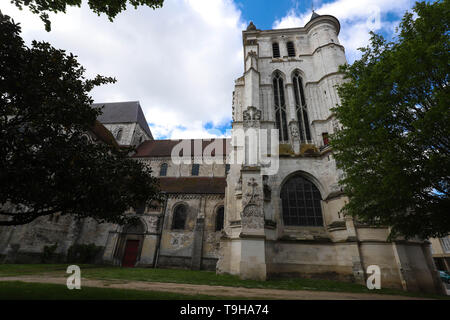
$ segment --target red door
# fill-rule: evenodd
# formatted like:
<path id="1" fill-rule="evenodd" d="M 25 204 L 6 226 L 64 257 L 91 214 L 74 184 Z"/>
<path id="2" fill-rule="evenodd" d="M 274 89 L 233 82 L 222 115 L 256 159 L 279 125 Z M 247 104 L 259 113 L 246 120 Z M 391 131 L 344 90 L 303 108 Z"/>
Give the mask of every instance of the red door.
<path id="1" fill-rule="evenodd" d="M 139 240 L 127 240 L 123 259 L 122 264 L 123 267 L 134 267 L 137 259 L 138 254 Z"/>

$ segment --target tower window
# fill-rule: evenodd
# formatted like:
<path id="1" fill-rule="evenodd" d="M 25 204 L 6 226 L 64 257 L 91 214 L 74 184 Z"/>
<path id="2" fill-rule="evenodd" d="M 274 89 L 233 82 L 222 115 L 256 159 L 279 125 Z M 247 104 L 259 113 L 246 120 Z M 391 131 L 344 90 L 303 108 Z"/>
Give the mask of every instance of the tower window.
<path id="1" fill-rule="evenodd" d="M 192 166 L 191 175 L 194 176 L 198 176 L 199 174 L 199 169 L 200 165 L 198 164 L 193 164 Z"/>
<path id="2" fill-rule="evenodd" d="M 286 114 L 285 96 L 284 91 L 284 87 L 283 80 L 279 72 L 276 72 L 273 79 L 274 97 L 276 125 L 279 130 L 279 141 L 288 141 L 288 132 Z"/>
<path id="3" fill-rule="evenodd" d="M 121 137 L 122 137 L 123 129 L 121 128 L 119 128 L 116 133 L 116 140 L 119 141 L 120 141 Z"/>
<path id="4" fill-rule="evenodd" d="M 299 128 L 300 134 L 300 140 L 304 142 L 310 141 L 311 137 L 308 116 L 306 103 L 302 81 L 302 79 L 299 72 L 295 72 L 293 78 L 293 84 L 294 94 L 296 106 L 296 111 Z"/>
<path id="5" fill-rule="evenodd" d="M 185 205 L 181 204 L 175 208 L 173 216 L 172 225 L 172 229 L 176 229 L 181 230 L 185 229 L 185 225 L 187 217 L 187 210 Z"/>
<path id="6" fill-rule="evenodd" d="M 158 175 L 162 176 L 166 176 L 167 174 L 168 165 L 167 163 L 163 163 L 160 168 L 160 174 Z"/>
<path id="7" fill-rule="evenodd" d="M 328 146 L 329 144 L 329 139 L 328 134 L 329 133 L 325 132 L 323 133 L 322 134 L 323 142 L 324 146 Z"/>
<path id="8" fill-rule="evenodd" d="M 223 229 L 224 225 L 224 207 L 222 206 L 217 209 L 216 216 L 215 231 L 219 231 Z"/>
<path id="9" fill-rule="evenodd" d="M 278 58 L 280 57 L 280 53 L 279 44 L 275 42 L 276 43 L 272 43 L 273 55 L 274 58 Z"/>
<path id="10" fill-rule="evenodd" d="M 288 56 L 291 57 L 295 57 L 295 50 L 293 42 L 289 41 L 288 43 L 287 41 L 287 46 Z"/>

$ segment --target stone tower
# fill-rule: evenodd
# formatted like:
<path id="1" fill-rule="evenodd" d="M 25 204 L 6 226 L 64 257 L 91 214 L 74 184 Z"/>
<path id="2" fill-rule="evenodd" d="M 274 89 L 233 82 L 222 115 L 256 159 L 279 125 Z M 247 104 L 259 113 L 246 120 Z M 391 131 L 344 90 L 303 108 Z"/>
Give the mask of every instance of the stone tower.
<path id="1" fill-rule="evenodd" d="M 370 265 L 380 265 L 382 282 L 387 286 L 409 288 L 416 286 L 433 291 L 435 286 L 427 243 L 399 243 L 387 241 L 388 229 L 355 224 L 351 217 L 345 217 L 339 212 L 347 199 L 338 185 L 339 175 L 327 137 L 339 128 L 331 109 L 340 103 L 336 88 L 344 80 L 338 66 L 346 63 L 344 48 L 339 42 L 340 23 L 334 16 L 313 14 L 305 27 L 273 30 L 258 30 L 252 22 L 243 33 L 244 75 L 236 80 L 233 95 L 232 149 L 228 159 L 230 165 L 225 196 L 225 224 L 216 272 L 236 274 L 245 279 L 265 279 L 272 276 L 293 274 L 354 281 L 365 284 L 365 270 Z M 270 132 L 277 133 L 276 140 Z"/>

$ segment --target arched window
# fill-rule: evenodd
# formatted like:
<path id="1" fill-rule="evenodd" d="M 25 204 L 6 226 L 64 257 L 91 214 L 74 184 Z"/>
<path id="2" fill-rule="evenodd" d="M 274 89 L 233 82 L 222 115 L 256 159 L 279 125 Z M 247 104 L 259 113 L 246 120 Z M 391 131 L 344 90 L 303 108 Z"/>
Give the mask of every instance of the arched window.
<path id="1" fill-rule="evenodd" d="M 293 42 L 289 41 L 288 43 L 287 41 L 286 47 L 287 45 L 288 56 L 291 57 L 295 57 L 295 48 Z"/>
<path id="2" fill-rule="evenodd" d="M 279 140 L 283 142 L 288 140 L 288 133 L 286 115 L 286 108 L 284 90 L 283 80 L 279 72 L 276 72 L 273 79 L 274 97 L 276 125 L 279 130 Z"/>
<path id="3" fill-rule="evenodd" d="M 132 234 L 142 234 L 146 232 L 146 229 L 142 221 L 140 219 L 138 220 L 137 220 L 133 223 L 127 225 L 123 227 L 123 233 Z"/>
<path id="4" fill-rule="evenodd" d="M 172 229 L 177 229 L 181 230 L 185 228 L 185 224 L 187 216 L 187 209 L 185 205 L 181 204 L 175 208 L 173 215 L 172 225 Z"/>
<path id="5" fill-rule="evenodd" d="M 278 58 L 280 57 L 280 53 L 279 44 L 275 42 L 276 43 L 272 43 L 273 54 L 273 58 Z"/>
<path id="6" fill-rule="evenodd" d="M 201 165 L 197 164 L 193 164 L 192 166 L 191 175 L 194 176 L 198 176 L 199 174 L 199 166 Z"/>
<path id="7" fill-rule="evenodd" d="M 221 206 L 217 209 L 216 216 L 215 227 L 215 231 L 219 231 L 223 229 L 224 225 L 224 208 L 225 207 Z"/>
<path id="8" fill-rule="evenodd" d="M 168 165 L 167 163 L 163 163 L 160 168 L 160 174 L 158 175 L 162 176 L 166 176 L 167 174 Z"/>
<path id="9" fill-rule="evenodd" d="M 300 138 L 302 142 L 306 142 L 311 140 L 311 137 L 308 116 L 306 102 L 303 88 L 302 79 L 298 71 L 293 74 L 293 85 L 296 107 L 296 112 L 299 126 Z"/>
<path id="10" fill-rule="evenodd" d="M 283 219 L 284 225 L 301 226 L 323 226 L 323 222 L 321 206 L 321 196 L 319 191 L 313 183 L 299 175 L 295 175 L 288 180 L 283 186 L 281 192 Z"/>
<path id="11" fill-rule="evenodd" d="M 119 128 L 116 133 L 116 141 L 120 141 L 121 137 L 122 137 L 123 129 L 121 128 Z"/>

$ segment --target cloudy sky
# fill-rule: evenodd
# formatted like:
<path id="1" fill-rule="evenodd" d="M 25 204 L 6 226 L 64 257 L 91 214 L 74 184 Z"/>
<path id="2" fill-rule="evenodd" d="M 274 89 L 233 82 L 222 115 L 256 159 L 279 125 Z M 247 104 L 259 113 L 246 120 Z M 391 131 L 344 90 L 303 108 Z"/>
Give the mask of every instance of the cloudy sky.
<path id="1" fill-rule="evenodd" d="M 20 11 L 6 0 L 1 0 L 0 9 L 22 25 L 23 37 L 29 45 L 32 39 L 47 41 L 54 46 L 77 55 L 80 63 L 85 66 L 89 77 L 99 74 L 117 78 L 117 83 L 96 88 L 92 93 L 95 102 L 140 101 L 154 136 L 159 139 L 204 138 L 227 135 L 231 119 L 231 102 L 234 80 L 243 74 L 243 63 L 241 33 L 251 20 L 260 29 L 272 29 L 304 26 L 311 16 L 312 4 L 318 14 L 329 14 L 339 18 L 342 27 L 339 37 L 346 50 L 347 60 L 351 63 L 360 56 L 356 48 L 367 45 L 370 29 L 390 38 L 394 36 L 395 29 L 404 13 L 413 7 L 414 0 L 307 0 L 303 1 L 281 0 L 165 0 L 163 8 L 154 10 L 146 7 L 130 8 L 118 15 L 112 24 L 104 15 L 98 16 L 90 11 L 85 0 L 81 8 L 69 8 L 66 14 L 51 15 L 52 31 L 47 33 L 40 19 L 26 10 Z"/>

